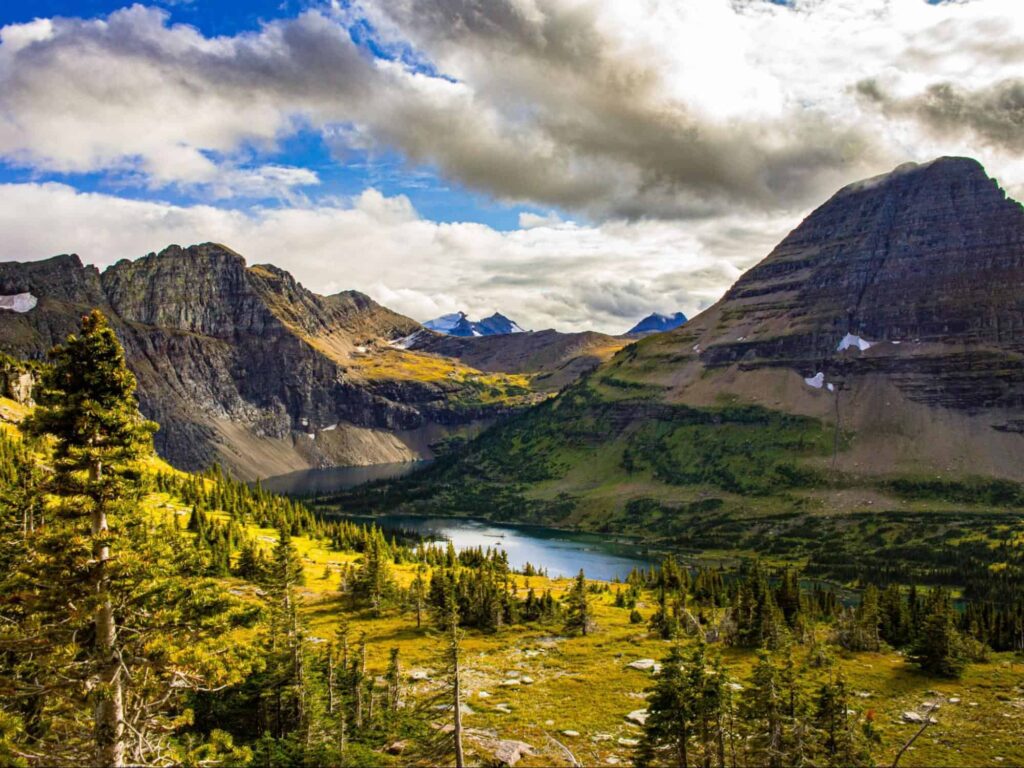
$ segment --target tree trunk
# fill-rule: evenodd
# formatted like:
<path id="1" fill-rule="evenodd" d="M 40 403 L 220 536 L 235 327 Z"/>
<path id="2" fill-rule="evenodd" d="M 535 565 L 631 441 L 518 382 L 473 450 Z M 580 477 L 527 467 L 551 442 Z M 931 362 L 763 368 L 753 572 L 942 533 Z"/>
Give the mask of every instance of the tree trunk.
<path id="1" fill-rule="evenodd" d="M 456 621 L 452 621 L 451 638 L 452 669 L 453 681 L 453 723 L 454 727 L 453 734 L 456 764 L 456 768 L 464 768 L 464 759 L 462 739 L 461 702 L 461 690 L 458 634 L 458 625 Z"/>
<path id="2" fill-rule="evenodd" d="M 333 715 L 335 712 L 335 657 L 333 644 L 328 649 L 327 661 L 328 665 L 328 679 L 327 683 L 328 701 L 328 714 Z"/>
<path id="3" fill-rule="evenodd" d="M 110 547 L 100 540 L 109 530 L 106 514 L 100 502 L 95 502 L 91 517 L 91 530 L 94 541 L 94 584 L 97 600 L 94 618 L 96 637 L 96 653 L 100 668 L 99 677 L 101 691 L 94 707 L 94 720 L 97 761 L 100 765 L 118 768 L 124 765 L 124 708 L 120 664 L 116 647 L 116 623 L 110 596 L 106 565 L 110 558 Z M 102 463 L 94 462 L 89 469 L 90 482 L 97 483 L 102 479 Z"/>

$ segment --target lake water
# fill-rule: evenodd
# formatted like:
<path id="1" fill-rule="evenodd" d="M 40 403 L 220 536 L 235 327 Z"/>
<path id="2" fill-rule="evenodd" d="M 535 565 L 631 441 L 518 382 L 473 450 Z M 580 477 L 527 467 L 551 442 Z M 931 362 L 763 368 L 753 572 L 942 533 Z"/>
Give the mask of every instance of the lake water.
<path id="1" fill-rule="evenodd" d="M 510 565 L 519 570 L 528 562 L 539 568 L 545 568 L 551 577 L 575 576 L 582 567 L 588 578 L 603 580 L 624 579 L 634 567 L 647 568 L 658 559 L 651 556 L 638 544 L 604 535 L 561 531 L 539 526 L 507 525 L 474 519 L 423 517 L 408 515 L 385 515 L 373 517 L 345 517 L 359 523 L 375 522 L 380 527 L 411 531 L 438 541 L 451 540 L 457 550 L 480 547 L 500 548 L 507 552 Z"/>
<path id="2" fill-rule="evenodd" d="M 399 463 L 380 464 L 365 466 L 350 466 L 298 471 L 261 480 L 262 487 L 270 492 L 294 496 L 311 496 L 331 493 L 352 488 L 372 481 L 397 478 L 411 473 L 428 465 L 430 461 L 411 461 Z"/>
<path id="3" fill-rule="evenodd" d="M 402 529 L 439 541 L 451 540 L 457 550 L 479 547 L 501 548 L 507 552 L 511 566 L 519 570 L 528 562 L 538 568 L 546 569 L 550 577 L 575 576 L 582 567 L 589 578 L 603 580 L 626 577 L 633 567 L 647 568 L 659 559 L 647 555 L 645 549 L 632 541 L 603 535 L 560 531 L 540 526 L 517 526 L 472 519 L 423 517 L 408 515 L 386 515 L 373 517 L 342 517 L 360 523 L 372 522 L 384 528 Z M 262 487 L 272 492 L 301 497 L 328 494 L 378 480 L 401 477 L 429 465 L 426 461 L 356 467 L 342 467 L 300 471 L 261 480 Z"/>

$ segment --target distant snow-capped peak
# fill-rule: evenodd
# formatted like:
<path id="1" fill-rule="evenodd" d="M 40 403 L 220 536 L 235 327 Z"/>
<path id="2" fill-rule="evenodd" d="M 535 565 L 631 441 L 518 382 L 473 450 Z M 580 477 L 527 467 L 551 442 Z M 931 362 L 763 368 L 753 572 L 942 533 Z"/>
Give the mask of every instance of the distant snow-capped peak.
<path id="1" fill-rule="evenodd" d="M 523 328 L 513 321 L 500 313 L 496 313 L 479 321 L 469 320 L 465 312 L 459 312 L 447 314 L 424 323 L 424 327 L 439 333 L 455 336 L 470 337 L 500 335 L 525 332 Z"/>

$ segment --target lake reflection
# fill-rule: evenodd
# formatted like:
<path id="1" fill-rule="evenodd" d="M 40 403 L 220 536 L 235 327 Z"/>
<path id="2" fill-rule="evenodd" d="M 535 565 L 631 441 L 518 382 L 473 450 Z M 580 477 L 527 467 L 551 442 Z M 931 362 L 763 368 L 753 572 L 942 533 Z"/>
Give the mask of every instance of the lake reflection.
<path id="1" fill-rule="evenodd" d="M 630 541 L 594 534 L 560 531 L 538 526 L 522 526 L 504 525 L 476 519 L 423 517 L 408 515 L 385 515 L 372 517 L 348 517 L 342 518 L 361 523 L 373 522 L 384 528 L 412 531 L 439 541 L 450 539 L 457 550 L 479 547 L 500 548 L 507 552 L 510 565 L 519 570 L 528 562 L 537 567 L 546 569 L 551 577 L 575 576 L 582 567 L 588 578 L 603 580 L 624 579 L 633 567 L 648 568 L 653 562 L 638 545 Z"/>
<path id="2" fill-rule="evenodd" d="M 262 487 L 270 492 L 294 496 L 311 496 L 328 494 L 351 488 L 374 481 L 401 477 L 430 465 L 430 461 L 412 461 L 399 463 L 379 464 L 364 466 L 348 466 L 298 471 L 261 480 Z"/>

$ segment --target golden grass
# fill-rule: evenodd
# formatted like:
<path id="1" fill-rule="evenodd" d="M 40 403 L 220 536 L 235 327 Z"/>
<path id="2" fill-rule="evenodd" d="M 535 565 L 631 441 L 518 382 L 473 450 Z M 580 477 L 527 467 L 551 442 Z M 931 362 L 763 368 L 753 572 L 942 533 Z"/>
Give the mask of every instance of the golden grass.
<path id="1" fill-rule="evenodd" d="M 568 764 L 563 754 L 547 740 L 550 734 L 565 744 L 586 765 L 607 764 L 609 757 L 628 765 L 633 755 L 617 740 L 638 738 L 639 729 L 625 720 L 625 714 L 644 707 L 643 692 L 653 681 L 648 673 L 628 668 L 628 663 L 641 658 L 662 659 L 670 644 L 647 634 L 645 626 L 629 624 L 629 610 L 614 607 L 612 591 L 594 597 L 597 631 L 586 637 L 562 637 L 561 626 L 525 625 L 506 627 L 491 635 L 467 630 L 463 643 L 466 702 L 473 711 L 463 720 L 468 728 L 494 728 L 502 738 L 518 738 L 538 748 L 539 754 L 523 760 L 522 766 Z M 851 705 L 861 719 L 871 712 L 883 742 L 872 750 L 880 764 L 890 764 L 898 749 L 917 727 L 901 722 L 901 714 L 937 697 L 962 699 L 959 704 L 946 704 L 935 714 L 940 723 L 929 728 L 900 761 L 904 766 L 1024 764 L 1024 663 L 1010 654 L 995 654 L 989 663 L 970 665 L 961 681 L 939 680 L 920 674 L 896 652 L 851 654 L 837 660 L 852 690 L 869 696 L 854 698 Z M 294 540 L 305 565 L 306 585 L 302 588 L 303 610 L 314 638 L 333 639 L 340 615 L 348 618 L 354 639 L 365 634 L 370 669 L 383 671 L 390 648 L 399 648 L 403 670 L 438 671 L 444 640 L 426 616 L 423 628 L 416 629 L 414 614 L 394 611 L 382 617 L 348 610 L 338 594 L 340 564 L 358 562 L 358 554 L 330 552 L 321 543 L 299 536 Z M 721 649 L 734 680 L 743 684 L 756 657 L 752 650 Z M 558 598 L 570 587 L 572 580 L 517 576 L 515 581 L 522 596 L 529 583 L 539 594 L 549 587 Z M 393 566 L 397 582 L 406 587 L 414 577 L 413 565 Z M 638 609 L 647 618 L 653 610 L 653 595 L 646 594 Z M 258 530 L 258 538 L 269 548 L 277 536 L 273 530 Z M 502 685 L 515 677 L 533 679 L 532 684 Z M 431 689 L 431 682 L 410 683 L 414 691 Z M 807 650 L 798 647 L 794 654 L 801 663 Z M 580 737 L 563 736 L 561 730 L 579 731 Z"/>

